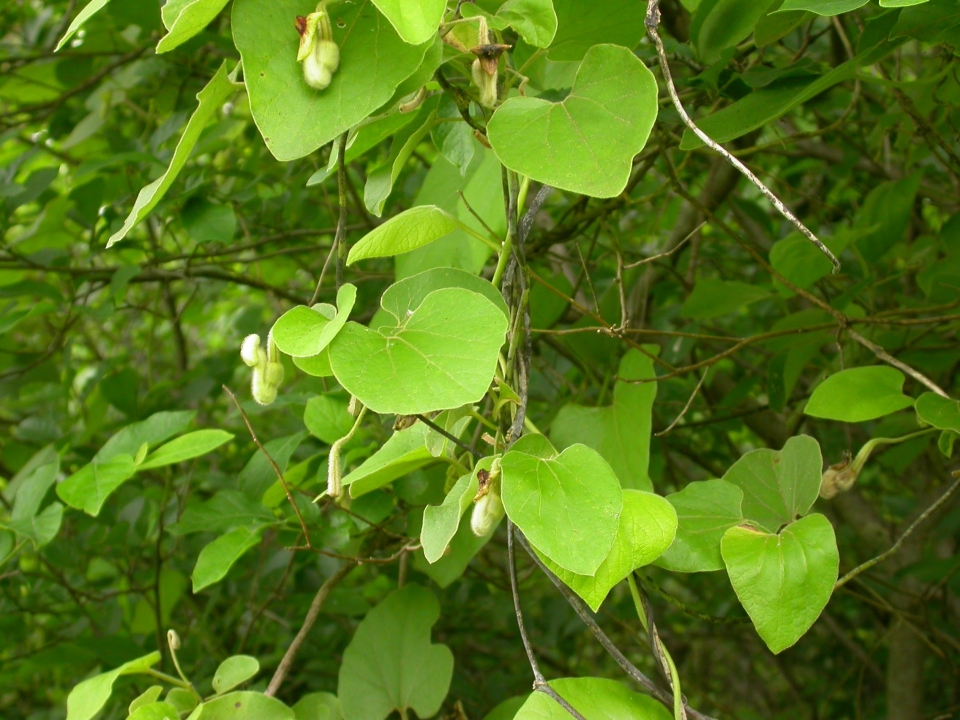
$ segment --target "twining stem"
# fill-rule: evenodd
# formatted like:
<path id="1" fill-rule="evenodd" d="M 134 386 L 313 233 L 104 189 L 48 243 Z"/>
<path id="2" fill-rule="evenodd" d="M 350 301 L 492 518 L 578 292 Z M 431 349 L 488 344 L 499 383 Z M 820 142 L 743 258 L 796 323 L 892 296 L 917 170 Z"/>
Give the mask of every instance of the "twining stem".
<path id="1" fill-rule="evenodd" d="M 664 674 L 670 682 L 673 693 L 673 707 L 675 720 L 686 720 L 686 715 L 678 671 L 670 654 L 660 638 L 659 634 L 653 621 L 652 608 L 646 596 L 639 588 L 632 572 L 627 578 L 631 594 L 638 616 L 644 629 L 649 635 L 651 648 Z"/>

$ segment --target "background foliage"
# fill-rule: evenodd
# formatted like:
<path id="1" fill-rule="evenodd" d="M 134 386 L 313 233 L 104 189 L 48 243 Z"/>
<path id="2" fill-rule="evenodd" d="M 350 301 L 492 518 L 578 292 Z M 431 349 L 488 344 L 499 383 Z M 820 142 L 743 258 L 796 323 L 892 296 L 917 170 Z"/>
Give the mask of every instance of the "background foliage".
<path id="1" fill-rule="evenodd" d="M 635 666 L 665 689 L 650 619 L 674 661 L 689 707 L 719 717 L 949 718 L 960 708 L 960 568 L 953 442 L 960 427 L 957 330 L 960 317 L 960 84 L 955 53 L 960 34 L 957 0 L 664 1 L 660 30 L 681 101 L 703 130 L 747 164 L 842 262 L 840 273 L 725 159 L 704 146 L 677 114 L 635 1 L 345 2 L 331 9 L 342 62 L 325 91 L 308 89 L 297 65 L 294 17 L 314 11 L 310 0 L 93 0 L 13 0 L 0 7 L 0 625 L 0 716 L 62 719 L 72 687 L 96 675 L 71 702 L 71 717 L 92 717 L 113 691 L 102 717 L 121 717 L 156 678 L 176 687 L 180 669 L 212 699 L 202 717 L 227 717 L 235 698 L 259 718 L 297 718 L 480 717 L 512 718 L 532 686 L 510 588 L 506 524 L 478 539 L 461 518 L 491 465 L 409 415 L 423 414 L 481 455 L 502 454 L 518 407 L 557 449 L 529 434 L 502 466 L 506 511 L 549 566 L 597 612 L 596 621 Z M 518 549 L 519 593 L 534 654 L 559 693 L 581 709 L 601 701 L 635 718 L 672 713 L 639 694 L 540 568 Z M 407 371 L 369 376 L 378 328 L 409 322 L 408 310 L 467 353 L 437 361 L 463 383 Z M 266 333 L 273 328 L 286 376 L 272 405 L 255 404 L 238 351 L 245 336 Z M 499 109 L 484 107 L 470 68 L 477 37 L 478 14 L 510 49 L 499 59 Z M 550 477 L 569 495 L 532 513 L 512 478 Z M 270 681 L 328 579 L 319 617 L 277 688 Z M 331 446 L 342 450 L 347 499 L 309 502 L 325 487 Z M 140 699 L 161 717 L 189 713 L 189 691 Z M 535 694 L 522 712 L 565 718 L 551 699 Z M 370 407 L 353 436 L 346 387 Z M 639 616 L 626 576 L 633 569 L 652 614 Z M 428 289 L 390 284 L 441 267 Z M 251 436 L 251 428 L 292 489 L 287 491 Z M 176 668 L 166 631 L 180 633 Z M 489 426 L 455 407 L 473 404 Z"/>

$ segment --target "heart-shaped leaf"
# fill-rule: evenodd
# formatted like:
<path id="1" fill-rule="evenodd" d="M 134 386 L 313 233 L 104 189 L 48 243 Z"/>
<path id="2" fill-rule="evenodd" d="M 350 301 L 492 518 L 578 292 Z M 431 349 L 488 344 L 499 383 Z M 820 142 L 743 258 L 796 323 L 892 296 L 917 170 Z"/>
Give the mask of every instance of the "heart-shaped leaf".
<path id="1" fill-rule="evenodd" d="M 431 643 L 430 630 L 440 616 L 440 605 L 433 593 L 420 586 L 411 584 L 394 592 L 369 612 L 357 628 L 353 638 L 344 652 L 339 674 L 338 695 L 344 720 L 382 720 L 394 711 L 407 718 L 410 708 L 421 718 L 431 718 L 438 712 L 449 687 L 453 670 L 453 655 L 447 646 Z"/>
<path id="2" fill-rule="evenodd" d="M 339 702 L 336 696 L 328 692 L 316 692 L 303 696 L 292 708 L 297 720 L 340 720 L 341 716 Z"/>
<path id="3" fill-rule="evenodd" d="M 191 717 L 204 720 L 295 720 L 293 711 L 281 702 L 260 692 L 250 691 L 229 693 L 203 703 Z"/>
<path id="4" fill-rule="evenodd" d="M 296 306 L 282 315 L 275 323 L 272 332 L 273 339 L 280 351 L 295 358 L 313 357 L 321 353 L 337 335 L 346 323 L 356 301 L 356 286 L 346 282 L 339 289 L 337 295 L 337 309 L 333 317 L 328 317 L 332 312 L 329 305 L 316 309 L 305 306 Z"/>
<path id="5" fill-rule="evenodd" d="M 233 9 L 233 31 L 235 44 L 241 55 L 252 114 L 267 146 L 277 159 L 285 161 L 305 156 L 360 122 L 390 99 L 399 84 L 418 69 L 431 42 L 411 46 L 404 42 L 390 23 L 368 0 L 352 3 L 337 3 L 329 7 L 334 39 L 340 49 L 340 66 L 326 90 L 316 90 L 305 84 L 297 57 L 298 40 L 293 19 L 313 12 L 317 6 L 315 0 L 236 0 Z"/>
<path id="6" fill-rule="evenodd" d="M 724 535 L 721 546 L 723 558 L 734 590 L 762 638 L 772 652 L 778 653 L 794 644 L 810 628 L 830 599 L 838 576 L 839 558 L 834 530 L 824 515 L 812 514 L 789 525 L 778 534 L 771 534 L 743 526 L 730 528 Z"/>
<path id="7" fill-rule="evenodd" d="M 446 4 L 446 0 L 373 0 L 374 3 L 393 26 L 405 42 L 415 45 L 423 43 L 430 39 L 435 35 L 442 20 Z"/>
<path id="8" fill-rule="evenodd" d="M 916 402 L 915 409 L 920 420 L 940 430 L 947 430 L 960 433 L 960 402 L 949 398 L 945 398 L 930 391 L 921 395 Z"/>
<path id="9" fill-rule="evenodd" d="M 617 681 L 600 678 L 567 678 L 549 681 L 549 685 L 584 717 L 599 720 L 671 720 L 672 716 L 665 707 L 652 698 L 629 690 Z M 566 720 L 571 717 L 568 711 L 550 697 L 540 692 L 533 692 L 515 715 L 514 720 Z"/>
<path id="10" fill-rule="evenodd" d="M 870 366 L 843 370 L 830 376 L 816 387 L 804 410 L 805 414 L 815 417 L 850 422 L 860 422 L 875 419 L 914 405 L 914 400 L 903 394 L 902 389 L 905 378 L 902 372 L 889 366 Z"/>
<path id="11" fill-rule="evenodd" d="M 403 318 L 416 309 L 430 293 L 443 288 L 460 288 L 481 294 L 499 308 L 506 318 L 510 315 L 500 292 L 492 283 L 467 271 L 451 267 L 437 267 L 405 278 L 389 287 L 382 296 L 381 305 L 384 310 L 395 318 Z"/>
<path id="12" fill-rule="evenodd" d="M 549 49 L 550 60 L 559 62 L 580 61 L 589 50 L 600 43 L 613 43 L 633 50 L 645 36 L 644 12 L 638 12 L 635 0 L 605 0 L 601 3 L 590 0 L 552 0 L 558 20 L 558 29 Z"/>
<path id="13" fill-rule="evenodd" d="M 445 288 L 428 294 L 417 308 L 396 319 L 397 325 L 373 330 L 351 322 L 346 325 L 330 347 L 331 366 L 339 383 L 376 413 L 410 415 L 458 407 L 478 401 L 485 395 L 492 379 L 507 327 L 507 319 L 496 305 L 480 294 L 458 288 Z"/>
<path id="14" fill-rule="evenodd" d="M 501 162 L 509 168 L 538 181 L 566 190 L 598 197 L 614 197 L 623 190 L 629 177 L 634 156 L 644 147 L 657 115 L 657 85 L 652 74 L 630 50 L 616 45 L 596 45 L 589 50 L 583 60 L 570 94 L 560 103 L 532 97 L 512 97 L 499 107 L 488 125 L 489 140 Z"/>
<path id="15" fill-rule="evenodd" d="M 515 450 L 506 453 L 501 461 L 502 483 L 502 497 L 507 515 L 541 553 L 565 570 L 581 575 L 593 576 L 609 554 L 617 535 L 624 501 L 620 485 L 611 467 L 597 452 L 579 443 L 568 448 L 555 458 L 546 459 Z"/>
<path id="16" fill-rule="evenodd" d="M 557 447 L 564 448 L 579 442 L 598 451 L 614 470 L 623 488 L 653 490 L 648 474 L 650 441 L 652 424 L 651 412 L 657 389 L 657 383 L 653 382 L 639 384 L 627 381 L 655 378 L 652 356 L 658 352 L 658 346 L 643 346 L 649 355 L 633 350 L 628 351 L 621 360 L 613 393 L 613 405 L 605 407 L 589 407 L 573 404 L 563 406 L 551 425 L 550 438 Z"/>
<path id="17" fill-rule="evenodd" d="M 823 463 L 818 442 L 805 434 L 790 438 L 780 452 L 764 448 L 745 453 L 726 473 L 722 479 L 739 487 L 743 492 L 742 510 L 744 518 L 752 521 L 768 532 L 777 532 L 780 527 L 791 522 L 808 511 L 818 497 L 822 476 Z"/>
<path id="18" fill-rule="evenodd" d="M 678 517 L 678 526 L 675 540 L 668 550 L 654 564 L 676 572 L 697 572 L 722 570 L 724 565 L 720 549 L 722 537 L 728 529 L 741 523 L 743 519 L 741 508 L 744 492 L 738 487 L 720 478 L 707 481 L 692 482 L 679 492 L 668 495 L 667 499 L 675 509 Z"/>
<path id="19" fill-rule="evenodd" d="M 593 576 L 579 575 L 565 570 L 548 559 L 541 556 L 547 566 L 566 584 L 588 603 L 593 611 L 597 612 L 612 588 L 624 579 L 634 570 L 655 561 L 672 544 L 677 528 L 677 514 L 670 503 L 659 495 L 637 490 L 623 490 L 623 508 L 618 531 L 611 550 Z"/>
<path id="20" fill-rule="evenodd" d="M 554 41 L 558 27 L 558 20 L 552 0 L 508 0 L 497 10 L 497 16 L 503 19 L 513 27 L 528 44 L 535 47 L 546 48 Z"/>

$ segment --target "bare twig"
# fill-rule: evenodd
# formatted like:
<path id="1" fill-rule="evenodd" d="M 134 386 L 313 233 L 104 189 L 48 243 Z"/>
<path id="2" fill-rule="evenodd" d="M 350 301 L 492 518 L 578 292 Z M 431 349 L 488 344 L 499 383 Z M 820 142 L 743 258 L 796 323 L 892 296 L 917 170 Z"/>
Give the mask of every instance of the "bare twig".
<path id="1" fill-rule="evenodd" d="M 311 540 L 303 518 L 280 468 L 258 438 L 247 415 L 242 408 L 238 400 L 234 394 L 226 385 L 222 385 L 222 388 L 231 399 L 239 412 L 243 420 L 254 443 L 267 459 L 284 489 L 286 496 L 294 511 L 297 517 L 308 548 L 312 548 Z"/>
<path id="2" fill-rule="evenodd" d="M 357 566 L 353 564 L 347 564 L 340 568 L 321 585 L 312 602 L 302 626 L 284 655 L 271 680 L 267 689 L 264 694 L 268 696 L 275 696 L 290 670 L 298 652 L 316 621 L 324 603 L 332 590 Z"/>
<path id="3" fill-rule="evenodd" d="M 473 455 L 473 456 L 479 458 L 483 455 L 452 434 L 442 428 L 423 415 L 419 414 L 415 416 L 428 427 L 442 436 Z"/>
<path id="4" fill-rule="evenodd" d="M 668 427 L 661 431 L 654 434 L 657 437 L 662 437 L 668 434 L 678 424 L 688 411 L 699 392 L 709 372 L 709 366 L 704 371 L 693 392 L 684 407 L 676 418 Z"/>
<path id="5" fill-rule="evenodd" d="M 676 252 L 698 232 L 707 223 L 704 221 L 699 224 L 678 243 L 672 249 L 630 264 L 625 265 L 623 269 L 629 269 L 654 262 L 672 255 Z"/>
<path id="6" fill-rule="evenodd" d="M 533 689 L 549 696 L 568 712 L 571 716 L 580 720 L 585 720 L 582 715 L 561 697 L 546 681 L 540 669 L 532 646 L 526 632 L 520 602 L 515 562 L 514 535 L 515 529 L 513 523 L 508 519 L 507 531 L 508 535 L 508 561 L 512 595 L 519 631 L 534 677 Z"/>
<path id="7" fill-rule="evenodd" d="M 663 78 L 673 105 L 685 125 L 706 145 L 715 151 L 740 172 L 759 190 L 784 218 L 792 224 L 832 262 L 835 272 L 839 271 L 841 266 L 839 261 L 814 233 L 805 226 L 763 182 L 737 158 L 699 129 L 686 112 L 679 97 L 673 81 L 664 45 L 658 30 L 660 19 L 659 0 L 648 0 L 645 22 L 647 31 L 656 48 Z"/>
<path id="8" fill-rule="evenodd" d="M 953 474 L 958 479 L 910 525 L 888 550 L 858 566 L 839 579 L 835 585 L 834 590 L 838 589 L 866 571 L 877 565 L 896 553 L 911 534 L 945 503 L 960 487 L 960 471 Z"/>

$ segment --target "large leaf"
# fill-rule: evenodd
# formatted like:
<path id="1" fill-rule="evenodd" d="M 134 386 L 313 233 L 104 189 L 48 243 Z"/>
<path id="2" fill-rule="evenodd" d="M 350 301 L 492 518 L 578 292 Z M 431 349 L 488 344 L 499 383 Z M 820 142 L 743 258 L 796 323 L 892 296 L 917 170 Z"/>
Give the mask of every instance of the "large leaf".
<path id="1" fill-rule="evenodd" d="M 193 592 L 196 593 L 205 588 L 222 580 L 235 562 L 252 547 L 260 542 L 260 530 L 246 527 L 239 527 L 214 540 L 203 548 L 199 553 L 192 576 Z"/>
<path id="2" fill-rule="evenodd" d="M 441 614 L 439 603 L 433 593 L 420 586 L 412 584 L 394 592 L 366 615 L 344 653 L 339 673 L 338 695 L 344 720 L 382 720 L 396 710 L 404 718 L 411 709 L 421 718 L 432 718 L 439 710 L 449 688 L 453 670 L 453 655 L 446 646 L 430 643 L 430 630 Z"/>
<path id="3" fill-rule="evenodd" d="M 692 482 L 679 492 L 668 495 L 667 499 L 675 509 L 678 517 L 678 526 L 674 542 L 654 564 L 676 572 L 697 572 L 721 570 L 724 566 L 720 548 L 723 535 L 728 529 L 741 523 L 743 519 L 742 507 L 743 491 L 738 487 L 720 478 L 707 481 Z"/>
<path id="4" fill-rule="evenodd" d="M 652 698 L 629 690 L 617 681 L 601 678 L 569 678 L 550 681 L 549 685 L 566 701 L 583 716 L 591 720 L 670 720 L 672 715 L 665 707 Z M 527 699 L 515 716 L 514 720 L 567 720 L 571 715 L 551 697 L 539 692 L 533 692 Z"/>
<path id="5" fill-rule="evenodd" d="M 340 46 L 340 66 L 326 90 L 316 90 L 305 84 L 297 57 L 298 38 L 293 26 L 294 17 L 315 11 L 315 0 L 236 0 L 233 10 L 233 38 L 242 57 L 245 79 L 253 116 L 267 146 L 278 160 L 292 160 L 309 154 L 363 120 L 390 99 L 399 84 L 418 69 L 427 50 L 433 44 L 410 45 L 404 42 L 386 18 L 368 0 L 330 5 L 334 41 Z"/>
<path id="6" fill-rule="evenodd" d="M 622 487 L 652 491 L 648 472 L 652 419 L 651 415 L 658 384 L 653 382 L 638 384 L 627 381 L 655 378 L 652 357 L 637 350 L 631 350 L 625 354 L 620 363 L 611 406 L 594 408 L 573 404 L 563 406 L 551 425 L 550 438 L 554 445 L 561 449 L 579 442 L 597 451 L 613 467 Z M 660 349 L 656 346 L 643 346 L 652 356 Z"/>
<path id="7" fill-rule="evenodd" d="M 830 598 L 838 576 L 839 558 L 833 527 L 824 515 L 813 514 L 787 526 L 778 534 L 771 534 L 740 526 L 729 529 L 722 539 L 722 554 L 733 587 L 761 637 L 774 654 L 791 646 L 807 631 L 823 610 Z"/>
<path id="8" fill-rule="evenodd" d="M 903 394 L 902 389 L 905 378 L 902 372 L 889 366 L 870 366 L 843 370 L 830 376 L 816 387 L 804 410 L 807 415 L 820 418 L 850 422 L 860 422 L 875 419 L 912 406 L 915 400 Z"/>
<path id="9" fill-rule="evenodd" d="M 408 415 L 453 408 L 479 401 L 490 385 L 508 323 L 500 309 L 482 295 L 458 288 L 448 288 L 431 292 L 411 314 L 396 318 L 396 327 L 374 330 L 349 322 L 331 346 L 330 355 L 331 365 L 338 380 L 347 390 L 375 412 Z"/>
<path id="10" fill-rule="evenodd" d="M 823 464 L 820 449 L 816 440 L 806 435 L 791 437 L 780 451 L 763 448 L 746 453 L 723 475 L 723 480 L 737 486 L 743 491 L 742 510 L 744 517 L 770 532 L 775 532 L 782 526 L 805 514 L 813 504 L 818 496 L 821 482 Z"/>
<path id="11" fill-rule="evenodd" d="M 341 716 L 338 697 L 329 692 L 316 692 L 304 696 L 292 707 L 297 720 L 340 720 Z"/>
<path id="12" fill-rule="evenodd" d="M 197 96 L 199 105 L 189 120 L 179 141 L 166 171 L 159 177 L 141 190 L 130 213 L 121 228 L 110 237 L 107 244 L 108 248 L 123 239 L 133 227 L 149 214 L 162 199 L 172 185 L 185 165 L 205 126 L 235 89 L 228 77 L 226 60 L 206 87 Z"/>
<path id="13" fill-rule="evenodd" d="M 593 46 L 602 43 L 613 43 L 633 50 L 645 36 L 644 14 L 632 0 L 610 0 L 600 3 L 589 0 L 552 0 L 559 26 L 549 49 L 550 59 L 554 61 L 580 61 Z"/>
<path id="14" fill-rule="evenodd" d="M 421 542 L 426 560 L 432 564 L 441 558 L 458 530 L 461 517 L 473 501 L 479 486 L 477 470 L 489 470 L 493 458 L 484 458 L 477 465 L 472 474 L 462 476 L 448 493 L 442 504 L 438 506 L 430 505 L 424 509 L 423 523 L 421 531 Z"/>
<path id="15" fill-rule="evenodd" d="M 508 0 L 497 10 L 497 16 L 504 19 L 518 32 L 525 42 L 532 46 L 543 48 L 550 46 L 556 35 L 558 27 L 558 20 L 552 0 Z M 632 36 L 626 41 L 631 42 Z M 604 41 L 611 41 L 608 37 Z"/>
<path id="16" fill-rule="evenodd" d="M 179 46 L 203 30 L 220 12 L 229 0 L 192 0 L 185 5 L 182 4 L 175 16 L 170 17 L 170 13 L 163 13 L 164 22 L 170 32 L 159 41 L 156 50 L 158 54 L 167 52 Z M 173 4 L 169 1 L 167 5 Z"/>
<path id="17" fill-rule="evenodd" d="M 565 570 L 546 558 L 542 558 L 547 566 L 597 612 L 612 588 L 624 579 L 634 570 L 655 561 L 672 544 L 677 528 L 677 514 L 670 503 L 658 495 L 637 490 L 624 490 L 623 495 L 623 509 L 616 538 L 609 553 L 595 573 L 591 576 L 579 575 Z"/>
<path id="18" fill-rule="evenodd" d="M 112 693 L 113 685 L 117 678 L 124 675 L 144 673 L 161 660 L 160 652 L 152 653 L 126 663 L 115 669 L 87 679 L 75 686 L 71 691 L 67 699 L 67 720 L 92 720 L 104 706 Z"/>
<path id="19" fill-rule="evenodd" d="M 144 461 L 138 466 L 136 470 L 145 470 L 172 464 L 195 458 L 210 452 L 228 442 L 235 436 L 231 433 L 217 429 L 205 429 L 186 434 L 167 443 L 148 455 Z"/>
<path id="20" fill-rule="evenodd" d="M 345 282 L 337 291 L 337 308 L 326 306 L 312 308 L 302 305 L 293 308 L 282 315 L 273 326 L 272 337 L 278 348 L 283 352 L 295 358 L 304 358 L 319 355 L 330 344 L 346 323 L 356 301 L 356 286 Z"/>
<path id="21" fill-rule="evenodd" d="M 532 97 L 511 97 L 499 107 L 488 125 L 489 140 L 501 162 L 509 168 L 538 181 L 566 190 L 599 197 L 613 197 L 623 190 L 629 177 L 634 156 L 644 147 L 657 115 L 657 86 L 653 75 L 635 55 L 624 47 L 613 45 L 597 45 L 589 50 L 583 60 L 570 94 L 559 103 Z"/>
<path id="22" fill-rule="evenodd" d="M 444 236 L 463 226 L 458 220 L 444 210 L 432 205 L 411 208 L 393 217 L 366 235 L 351 248 L 347 260 L 348 265 L 367 258 L 386 257 L 412 251 Z"/>
<path id="23" fill-rule="evenodd" d="M 418 45 L 427 41 L 435 35 L 442 20 L 446 4 L 445 0 L 372 0 L 377 7 L 390 22 L 404 41 L 414 45 Z"/>
<path id="24" fill-rule="evenodd" d="M 417 309 L 428 295 L 434 291 L 446 288 L 460 288 L 480 294 L 499 308 L 506 318 L 510 315 L 499 290 L 487 280 L 460 269 L 449 267 L 431 269 L 408 277 L 392 285 L 384 293 L 380 303 L 384 310 L 395 318 L 403 318 Z"/>
<path id="25" fill-rule="evenodd" d="M 502 497 L 507 514 L 536 548 L 560 567 L 580 575 L 594 575 L 611 550 L 619 529 L 623 498 L 619 482 L 611 467 L 597 452 L 579 443 L 568 448 L 555 458 L 543 458 L 515 450 L 506 453 L 501 460 L 502 482 Z"/>
<path id="26" fill-rule="evenodd" d="M 917 399 L 915 409 L 920 420 L 940 430 L 948 430 L 960 433 L 960 402 L 949 398 L 945 398 L 935 393 L 926 392 Z"/>
<path id="27" fill-rule="evenodd" d="M 812 12 L 822 16 L 832 16 L 837 15 L 857 9 L 866 4 L 870 0 L 785 0 L 778 11 L 783 12 L 794 10 L 803 10 Z"/>
<path id="28" fill-rule="evenodd" d="M 72 507 L 82 510 L 92 516 L 97 516 L 103 504 L 112 492 L 136 473 L 134 458 L 129 455 L 118 455 L 105 462 L 91 462 L 57 485 L 57 493 L 62 500 Z"/>

